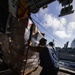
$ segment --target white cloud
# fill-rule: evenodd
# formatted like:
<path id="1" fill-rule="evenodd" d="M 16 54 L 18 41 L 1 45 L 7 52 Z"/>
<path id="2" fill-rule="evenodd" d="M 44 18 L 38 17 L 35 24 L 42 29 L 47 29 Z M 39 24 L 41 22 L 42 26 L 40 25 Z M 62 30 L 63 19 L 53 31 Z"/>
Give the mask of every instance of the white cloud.
<path id="1" fill-rule="evenodd" d="M 52 24 L 54 30 L 65 30 L 66 20 L 65 18 L 57 19 L 59 18 L 54 18 L 53 22 L 53 26 Z"/>
<path id="2" fill-rule="evenodd" d="M 66 19 L 65 18 L 61 18 L 60 21 L 62 25 L 65 25 L 66 23 Z"/>
<path id="3" fill-rule="evenodd" d="M 69 29 L 73 29 L 74 31 L 75 27 L 75 22 L 70 22 L 69 25 Z"/>
<path id="4" fill-rule="evenodd" d="M 75 37 L 74 32 L 75 32 L 75 22 L 69 22 L 67 26 L 66 23 L 63 24 L 64 26 L 61 27 L 64 27 L 64 30 L 55 30 L 54 34 L 55 33 L 55 35 L 57 35 L 58 37 L 60 37 L 60 38 L 74 38 Z M 65 22 L 65 21 L 64 21 Z"/>
<path id="5" fill-rule="evenodd" d="M 56 31 L 55 34 L 61 38 L 67 38 L 71 36 L 71 34 L 68 34 L 64 31 Z"/>
<path id="6" fill-rule="evenodd" d="M 40 15 L 41 13 L 44 15 L 41 15 L 43 18 L 43 23 L 45 24 L 42 24 L 46 27 L 50 27 L 54 30 L 65 30 L 66 20 L 65 18 L 61 18 L 59 19 L 55 17 L 51 14 L 48 14 L 47 10 L 48 12 L 48 9 L 46 9 L 46 12 L 42 10 L 42 12 L 40 10 Z"/>
<path id="7" fill-rule="evenodd" d="M 50 27 L 55 30 L 64 30 L 64 25 L 65 27 L 66 22 L 65 18 L 61 18 L 60 20 L 55 17 L 51 14 L 46 14 L 48 13 L 44 14 L 43 18 L 44 17 L 43 23 L 44 21 L 44 26 L 46 27 Z"/>
<path id="8" fill-rule="evenodd" d="M 60 38 L 68 38 L 72 36 L 73 35 L 72 32 L 75 31 L 75 22 L 68 22 L 66 18 L 62 17 L 63 18 L 58 18 L 49 13 L 48 14 L 48 9 L 47 8 L 43 10 L 38 11 L 41 13 L 37 15 L 40 15 L 43 19 L 41 23 L 43 22 L 44 24 L 42 25 L 46 27 L 44 28 L 48 27 L 47 28 L 49 27 L 53 29 L 53 33 L 59 37 Z"/>
<path id="9" fill-rule="evenodd" d="M 38 13 L 38 15 L 42 16 L 43 15 L 47 13 L 48 9 L 48 8 L 43 9 L 41 8 Z"/>
<path id="10" fill-rule="evenodd" d="M 68 26 L 67 31 L 71 33 L 75 31 L 75 22 L 70 22 Z"/>
<path id="11" fill-rule="evenodd" d="M 43 23 L 44 21 L 44 26 L 48 27 L 52 26 L 53 21 L 52 23 L 53 20 L 53 17 L 51 15 L 45 14 L 44 13 L 44 18 Z"/>

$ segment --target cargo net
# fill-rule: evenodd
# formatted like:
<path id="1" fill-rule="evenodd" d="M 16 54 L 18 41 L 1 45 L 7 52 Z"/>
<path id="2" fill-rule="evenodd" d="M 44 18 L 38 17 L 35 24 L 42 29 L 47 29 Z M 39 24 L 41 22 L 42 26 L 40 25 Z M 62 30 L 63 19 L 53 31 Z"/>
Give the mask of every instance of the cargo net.
<path id="1" fill-rule="evenodd" d="M 17 19 L 13 17 L 11 22 L 10 29 L 10 33 L 8 33 L 0 34 L 0 39 L 1 37 L 0 41 L 2 44 L 2 49 L 4 53 L 3 55 L 3 59 L 5 63 L 7 63 L 10 68 L 16 73 L 21 75 L 24 71 L 26 75 L 27 74 L 29 73 L 27 72 L 30 72 L 34 70 L 35 70 L 36 67 L 38 67 L 39 61 L 39 55 L 38 53 L 31 50 L 29 50 L 27 59 L 27 63 L 26 60 L 27 47 L 25 46 L 25 42 L 26 44 L 29 38 L 30 32 L 30 30 L 31 24 L 29 24 L 29 20 L 27 18 L 25 19 L 17 20 Z M 34 24 L 33 26 L 33 29 L 31 37 L 32 37 L 31 40 L 33 46 L 37 46 L 38 44 L 38 42 L 43 36 L 40 31 L 39 32 L 37 28 Z M 9 21 L 8 19 L 8 24 L 10 24 Z M 25 72 L 24 69 L 24 65 L 25 67 Z M 28 20 L 28 24 L 27 22 Z"/>

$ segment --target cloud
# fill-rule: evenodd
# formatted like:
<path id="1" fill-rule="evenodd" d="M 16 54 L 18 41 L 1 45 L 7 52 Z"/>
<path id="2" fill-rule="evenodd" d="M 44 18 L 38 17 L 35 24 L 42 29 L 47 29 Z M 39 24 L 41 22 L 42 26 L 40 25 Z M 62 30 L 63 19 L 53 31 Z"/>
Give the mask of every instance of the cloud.
<path id="1" fill-rule="evenodd" d="M 67 38 L 71 36 L 71 34 L 68 34 L 64 31 L 56 31 L 55 33 L 58 37 L 63 38 Z"/>
<path id="2" fill-rule="evenodd" d="M 75 22 L 69 22 L 68 25 L 65 26 L 64 24 L 64 30 L 55 30 L 54 33 L 56 35 L 60 38 L 64 39 L 65 38 L 75 38 L 74 31 L 75 33 Z"/>
<path id="3" fill-rule="evenodd" d="M 46 9 L 46 11 L 45 10 L 42 10 L 40 12 L 41 15 L 40 16 L 43 17 L 43 22 L 44 24 L 43 24 L 45 27 L 51 27 L 52 29 L 57 30 L 58 29 L 58 30 L 64 30 L 64 27 L 66 23 L 66 19 L 64 18 L 59 19 L 54 16 L 53 15 L 48 13 L 48 9 Z M 42 13 L 42 14 L 41 14 Z"/>
<path id="4" fill-rule="evenodd" d="M 43 18 L 44 16 L 44 18 L 43 22 L 45 27 L 50 27 L 55 30 L 64 30 L 64 25 L 65 27 L 66 22 L 65 18 L 61 18 L 60 20 L 55 17 L 51 14 L 46 14 L 48 13 L 44 14 Z"/>
<path id="5" fill-rule="evenodd" d="M 68 38 L 74 35 L 72 34 L 74 33 L 71 33 L 75 31 L 75 22 L 71 22 L 69 21 L 70 22 L 66 21 L 69 20 L 64 17 L 58 18 L 56 17 L 52 14 L 48 13 L 48 8 L 47 8 L 43 10 L 40 10 L 39 13 L 41 13 L 37 15 L 43 18 L 42 19 L 41 25 L 42 25 L 46 28 L 52 28 L 53 29 L 53 33 L 57 36 L 62 39 L 64 38 Z M 43 25 L 42 23 L 43 21 Z"/>
<path id="6" fill-rule="evenodd" d="M 73 33 L 75 30 L 75 22 L 70 22 L 67 29 L 68 32 Z"/>
<path id="7" fill-rule="evenodd" d="M 48 8 L 42 9 L 41 7 L 39 11 L 38 14 L 39 12 L 38 16 L 41 16 L 47 13 L 48 12 Z"/>
<path id="8" fill-rule="evenodd" d="M 53 22 L 53 17 L 52 17 L 50 13 L 50 15 L 46 14 L 45 13 L 43 17 L 44 17 L 43 23 L 44 21 L 44 26 L 48 27 L 52 26 L 52 22 L 53 24 L 52 20 Z"/>

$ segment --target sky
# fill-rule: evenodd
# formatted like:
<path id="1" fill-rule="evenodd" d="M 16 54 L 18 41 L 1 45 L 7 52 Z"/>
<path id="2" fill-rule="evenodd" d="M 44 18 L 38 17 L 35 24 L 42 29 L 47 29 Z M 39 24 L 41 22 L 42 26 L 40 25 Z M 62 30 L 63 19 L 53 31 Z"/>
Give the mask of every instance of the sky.
<path id="1" fill-rule="evenodd" d="M 59 47 L 63 47 L 66 42 L 69 41 L 69 47 L 70 47 L 72 40 L 75 39 L 75 12 L 71 14 L 60 17 L 57 16 L 59 15 L 62 8 L 61 3 L 60 5 L 58 1 L 55 1 L 53 2 L 49 4 L 48 3 L 48 7 L 44 9 L 42 8 L 36 13 L 35 14 L 31 14 L 32 18 L 35 19 L 34 23 L 35 23 L 40 31 L 45 33 L 45 38 L 47 39 L 47 43 L 51 41 L 53 41 L 54 38 L 55 46 Z M 73 0 L 72 4 L 73 6 L 73 10 L 75 10 L 75 3 L 74 5 L 75 1 L 75 0 Z"/>

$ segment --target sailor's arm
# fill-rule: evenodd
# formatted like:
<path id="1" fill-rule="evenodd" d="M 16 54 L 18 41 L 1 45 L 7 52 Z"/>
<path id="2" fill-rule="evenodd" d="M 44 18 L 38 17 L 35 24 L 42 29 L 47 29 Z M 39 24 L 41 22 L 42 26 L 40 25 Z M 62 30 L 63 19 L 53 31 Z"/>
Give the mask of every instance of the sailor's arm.
<path id="1" fill-rule="evenodd" d="M 25 46 L 29 46 L 29 49 L 33 51 L 38 52 L 42 51 L 42 46 L 38 45 L 39 46 L 32 46 L 32 42 L 31 41 L 29 45 L 27 44 L 25 44 Z"/>
<path id="2" fill-rule="evenodd" d="M 40 52 L 42 49 L 43 48 L 39 46 L 35 47 L 37 46 L 33 47 L 35 46 L 29 46 L 30 50 L 38 52 Z"/>

